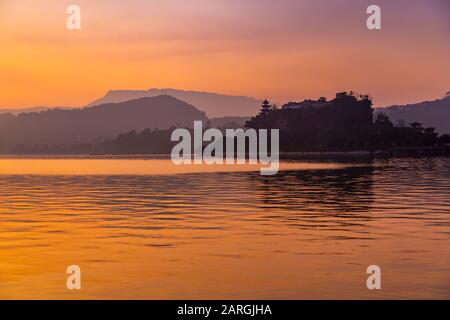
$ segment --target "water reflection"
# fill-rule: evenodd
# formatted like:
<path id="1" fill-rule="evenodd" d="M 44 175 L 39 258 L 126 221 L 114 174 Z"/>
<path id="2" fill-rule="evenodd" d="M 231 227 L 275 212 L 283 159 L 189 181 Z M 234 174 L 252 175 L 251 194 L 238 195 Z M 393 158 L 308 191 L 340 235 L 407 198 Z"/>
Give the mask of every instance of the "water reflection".
<path id="1" fill-rule="evenodd" d="M 255 172 L 206 172 L 193 174 L 129 175 L 43 175 L 0 174 L 0 298 L 297 298 L 373 298 L 450 297 L 450 249 L 450 187 L 449 158 L 430 159 L 378 160 L 372 162 L 339 164 L 307 170 L 286 170 L 273 177 L 264 177 Z M 70 264 L 80 264 L 85 275 L 82 292 L 68 292 L 65 288 L 65 268 Z M 375 294 L 365 288 L 365 268 L 371 264 L 379 264 L 383 271 L 383 290 Z M 298 169 L 305 165 L 297 163 Z"/>
<path id="2" fill-rule="evenodd" d="M 280 172 L 276 177 L 264 177 L 257 175 L 251 175 L 251 183 L 261 195 L 261 201 L 266 204 L 271 205 L 279 205 L 283 207 L 289 205 L 293 210 L 297 209 L 299 204 L 304 210 L 305 206 L 315 205 L 319 202 L 326 205 L 330 203 L 340 205 L 344 211 L 367 211 L 367 207 L 371 204 L 373 195 L 372 192 L 372 175 L 374 170 L 372 166 L 357 166 L 355 167 L 331 170 L 289 171 Z"/>
<path id="3" fill-rule="evenodd" d="M 250 175 L 250 182 L 254 187 L 261 204 L 257 206 L 263 211 L 267 211 L 270 214 L 261 218 L 284 223 L 289 226 L 301 229 L 308 229 L 345 230 L 351 227 L 357 227 L 361 230 L 360 234 L 353 234 L 352 237 L 367 238 L 367 233 L 363 228 L 366 221 L 371 219 L 370 211 L 373 201 L 373 181 L 372 177 L 374 168 L 369 165 L 333 170 L 285 171 L 274 177 L 264 177 L 256 175 Z"/>

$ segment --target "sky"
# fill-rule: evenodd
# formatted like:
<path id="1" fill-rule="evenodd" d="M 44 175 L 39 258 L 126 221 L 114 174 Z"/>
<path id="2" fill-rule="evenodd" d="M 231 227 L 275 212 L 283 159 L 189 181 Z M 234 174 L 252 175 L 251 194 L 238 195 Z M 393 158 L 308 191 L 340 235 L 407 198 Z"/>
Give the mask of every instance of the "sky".
<path id="1" fill-rule="evenodd" d="M 324 96 L 331 97 L 337 92 L 352 90 L 373 96 L 375 106 L 409 103 L 440 98 L 450 89 L 450 2 L 446 0 L 238 0 L 129 0 L 125 1 L 103 0 L 0 0 L 0 108 L 14 108 L 38 106 L 82 106 L 104 95 L 108 90 L 125 89 L 173 88 L 266 98 L 279 102 Z M 371 3 L 381 6 L 382 30 L 368 30 L 366 26 L 367 8 Z M 66 9 L 71 3 L 81 7 L 81 30 L 68 30 Z"/>

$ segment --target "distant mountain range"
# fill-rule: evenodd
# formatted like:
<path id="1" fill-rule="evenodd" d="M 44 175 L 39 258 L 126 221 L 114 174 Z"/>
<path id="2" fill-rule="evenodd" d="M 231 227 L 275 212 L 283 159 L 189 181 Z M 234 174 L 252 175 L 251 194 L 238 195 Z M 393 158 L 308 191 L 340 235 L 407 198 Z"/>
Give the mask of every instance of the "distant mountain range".
<path id="1" fill-rule="evenodd" d="M 188 91 L 173 89 L 158 89 L 155 88 L 147 90 L 116 90 L 110 91 L 103 97 L 87 105 L 92 106 L 100 104 L 125 101 L 145 97 L 151 97 L 161 95 L 169 95 L 195 106 L 206 113 L 208 117 L 241 116 L 251 116 L 256 114 L 259 110 L 260 105 L 262 101 L 251 97 L 225 95 L 214 93 L 192 91 Z"/>
<path id="2" fill-rule="evenodd" d="M 14 115 L 17 115 L 21 113 L 34 112 L 38 112 L 43 111 L 49 109 L 49 107 L 45 107 L 44 106 L 40 107 L 23 108 L 19 109 L 0 109 L 0 115 L 8 113 L 10 113 Z"/>
<path id="3" fill-rule="evenodd" d="M 211 127 L 230 128 L 243 127 L 244 123 L 259 112 L 260 101 L 252 98 L 227 96 L 213 93 L 207 93 L 169 89 L 151 89 L 147 91 L 110 91 L 102 98 L 92 103 L 88 107 L 75 109 L 38 107 L 25 109 L 0 109 L 0 151 L 10 146 L 44 144 L 52 145 L 61 144 L 70 144 L 76 142 L 96 141 L 112 138 L 119 134 L 133 130 L 139 131 L 147 128 L 167 129 L 172 126 L 192 127 L 194 120 L 208 121 L 208 113 Z M 382 112 L 386 113 L 395 125 L 402 123 L 406 126 L 413 122 L 420 122 L 425 127 L 435 127 L 439 134 L 450 133 L 450 93 L 443 98 L 432 101 L 428 101 L 406 105 L 398 105 L 376 109 L 375 114 Z M 163 92 L 167 95 L 156 95 Z"/>
<path id="4" fill-rule="evenodd" d="M 382 112 L 389 116 L 390 120 L 396 125 L 404 123 L 408 127 L 410 123 L 417 122 L 422 123 L 424 127 L 433 127 L 441 134 L 450 134 L 450 92 L 448 92 L 444 98 L 431 101 L 426 101 L 414 104 L 402 105 L 397 105 L 376 109 L 375 114 Z"/>
<path id="5" fill-rule="evenodd" d="M 6 114 L 0 115 L 0 146 L 5 147 L 23 144 L 29 145 L 38 144 L 47 144 L 52 145 L 86 141 L 92 141 L 115 137 L 117 134 L 134 130 L 140 131 L 146 128 L 168 129 L 172 126 L 192 127 L 195 120 L 208 121 L 206 114 L 189 104 L 167 95 L 142 98 L 119 103 L 109 103 L 81 109 L 52 109 L 44 111 L 31 113 L 23 113 L 18 115 Z"/>

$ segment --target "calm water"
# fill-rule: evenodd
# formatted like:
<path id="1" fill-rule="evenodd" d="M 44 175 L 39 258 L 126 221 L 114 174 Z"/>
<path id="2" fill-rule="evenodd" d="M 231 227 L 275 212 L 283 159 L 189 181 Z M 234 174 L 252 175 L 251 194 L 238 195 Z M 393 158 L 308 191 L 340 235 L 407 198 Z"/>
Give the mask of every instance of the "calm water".
<path id="1" fill-rule="evenodd" d="M 251 169 L 196 169 L 197 173 L 186 173 L 172 167 L 168 160 L 48 159 L 0 159 L 0 298 L 176 298 L 183 299 L 206 298 L 288 298 L 450 298 L 450 159 L 446 158 L 378 160 L 362 163 L 287 163 L 276 177 L 263 177 Z M 73 292 L 66 289 L 66 266 L 78 264 L 82 271 L 82 291 Z M 382 290 L 374 292 L 366 288 L 366 267 L 373 264 L 380 265 L 382 273 Z"/>

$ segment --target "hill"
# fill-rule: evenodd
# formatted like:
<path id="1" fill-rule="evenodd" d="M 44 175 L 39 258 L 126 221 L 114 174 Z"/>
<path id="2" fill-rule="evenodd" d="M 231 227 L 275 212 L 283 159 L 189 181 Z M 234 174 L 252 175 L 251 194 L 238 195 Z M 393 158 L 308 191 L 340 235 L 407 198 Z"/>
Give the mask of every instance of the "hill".
<path id="1" fill-rule="evenodd" d="M 0 109 L 0 115 L 6 114 L 9 113 L 15 115 L 17 115 L 21 113 L 36 112 L 44 111 L 50 108 L 46 107 L 32 107 L 30 108 L 11 109 Z"/>
<path id="2" fill-rule="evenodd" d="M 444 98 L 431 101 L 426 101 L 414 104 L 402 105 L 397 105 L 376 109 L 375 114 L 376 115 L 381 112 L 385 113 L 395 125 L 400 125 L 409 126 L 410 123 L 417 122 L 422 123 L 424 127 L 434 127 L 439 134 L 450 134 L 450 94 L 448 93 Z"/>
<path id="3" fill-rule="evenodd" d="M 149 97 L 118 103 L 109 103 L 81 109 L 53 109 L 41 112 L 23 113 L 18 115 L 6 114 L 0 117 L 0 147 L 4 149 L 21 144 L 26 145 L 44 144 L 55 145 L 68 144 L 76 142 L 95 141 L 113 137 L 120 133 L 136 130 L 138 131 L 148 128 L 168 129 L 172 126 L 192 127 L 194 120 L 208 121 L 205 113 L 188 104 L 173 97 L 165 95 Z"/>
<path id="4" fill-rule="evenodd" d="M 209 125 L 214 128 L 244 128 L 245 126 L 246 121 L 250 120 L 252 118 L 250 117 L 237 117 L 227 116 L 229 117 L 210 118 L 209 121 Z"/>
<path id="5" fill-rule="evenodd" d="M 158 89 L 155 88 L 147 90 L 114 90 L 110 91 L 103 97 L 87 105 L 92 106 L 105 103 L 120 102 L 145 97 L 151 97 L 164 94 L 169 95 L 195 106 L 206 113 L 208 117 L 239 116 L 250 116 L 256 114 L 262 101 L 250 97 L 223 95 L 214 93 L 191 91 L 186 91 L 174 89 Z"/>

